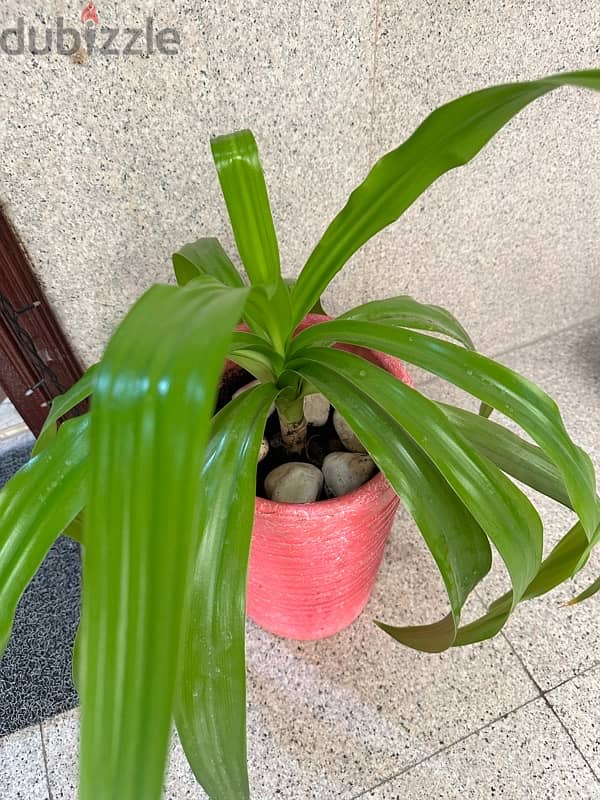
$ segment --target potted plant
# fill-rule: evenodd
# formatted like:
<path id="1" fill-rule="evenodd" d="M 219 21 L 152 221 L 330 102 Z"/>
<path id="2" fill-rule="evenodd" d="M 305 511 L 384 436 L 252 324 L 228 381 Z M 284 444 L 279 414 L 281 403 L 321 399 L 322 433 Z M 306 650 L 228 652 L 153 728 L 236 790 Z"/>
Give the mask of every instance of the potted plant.
<path id="1" fill-rule="evenodd" d="M 367 303 L 331 320 L 319 314 L 319 295 L 355 251 L 403 212 L 439 175 L 470 160 L 502 126 L 531 101 L 565 84 L 600 89 L 599 69 L 490 88 L 457 99 L 433 112 L 406 142 L 378 162 L 328 228 L 293 285 L 281 278 L 277 242 L 255 141 L 249 130 L 213 140 L 212 149 L 240 257 L 250 281 L 246 284 L 216 239 L 201 239 L 173 256 L 178 286 L 155 285 L 137 301 L 111 337 L 102 360 L 53 405 L 31 460 L 0 493 L 0 645 L 7 642 L 16 603 L 61 531 L 83 542 L 83 605 L 75 668 L 82 702 L 80 797 L 86 800 L 151 800 L 160 796 L 172 719 L 197 778 L 214 800 L 248 798 L 245 727 L 244 618 L 253 521 L 256 515 L 248 594 L 250 614 L 277 633 L 302 637 L 328 635 L 351 621 L 366 603 L 399 498 L 409 508 L 444 579 L 452 612 L 438 623 L 410 628 L 377 623 L 400 643 L 429 652 L 467 644 L 496 635 L 518 602 L 546 592 L 581 569 L 600 535 L 600 507 L 590 458 L 570 440 L 554 401 L 527 379 L 476 352 L 465 330 L 446 310 L 401 297 Z M 573 508 L 579 520 L 544 561 L 542 525 L 532 504 L 508 475 Z M 481 619 L 461 627 L 461 610 L 469 594 L 490 569 L 493 544 L 509 572 L 513 591 L 497 600 Z M 479 415 L 435 402 L 416 391 L 398 359 L 425 369 L 471 393 L 483 403 Z M 489 418 L 492 408 L 515 420 L 531 438 L 531 444 Z M 61 418 L 91 394 L 91 412 L 57 425 Z M 575 600 L 596 592 L 598 582 Z"/>

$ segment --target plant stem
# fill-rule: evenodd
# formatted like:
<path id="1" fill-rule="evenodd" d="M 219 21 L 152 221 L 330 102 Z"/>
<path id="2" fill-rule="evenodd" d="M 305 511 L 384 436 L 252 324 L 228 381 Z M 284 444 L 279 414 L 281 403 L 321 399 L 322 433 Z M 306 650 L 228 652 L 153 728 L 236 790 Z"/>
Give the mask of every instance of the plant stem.
<path id="1" fill-rule="evenodd" d="M 277 405 L 282 443 L 289 453 L 296 454 L 304 452 L 306 444 L 307 430 L 307 422 L 304 415 L 303 402 L 303 398 L 297 398 L 290 403 L 280 402 Z"/>

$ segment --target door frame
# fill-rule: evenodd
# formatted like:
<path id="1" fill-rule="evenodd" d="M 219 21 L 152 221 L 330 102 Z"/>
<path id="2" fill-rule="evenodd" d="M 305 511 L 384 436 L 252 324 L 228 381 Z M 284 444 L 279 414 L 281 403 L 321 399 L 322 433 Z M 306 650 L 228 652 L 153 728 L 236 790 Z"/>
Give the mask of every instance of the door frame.
<path id="1" fill-rule="evenodd" d="M 0 205 L 0 385 L 34 435 L 38 435 L 49 411 L 51 400 L 72 386 L 83 374 L 82 367 L 40 285 L 25 247 L 4 209 Z M 77 413 L 85 410 L 78 406 Z"/>

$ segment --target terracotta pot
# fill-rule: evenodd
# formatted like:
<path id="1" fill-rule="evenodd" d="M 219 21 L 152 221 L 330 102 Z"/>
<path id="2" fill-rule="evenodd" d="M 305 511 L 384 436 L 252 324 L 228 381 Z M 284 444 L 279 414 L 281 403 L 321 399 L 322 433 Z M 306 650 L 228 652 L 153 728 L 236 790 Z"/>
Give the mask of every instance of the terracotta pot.
<path id="1" fill-rule="evenodd" d="M 364 609 L 372 590 L 399 502 L 398 498 L 382 474 L 378 472 L 371 480 L 351 493 L 341 497 L 307 504 L 284 504 L 257 497 L 249 569 L 247 613 L 259 625 L 272 633 L 291 639 L 314 640 L 333 635 L 351 624 Z M 410 378 L 400 362 L 383 354 L 352 347 L 346 349 L 359 353 L 405 382 L 410 383 Z M 297 330 L 328 320 L 324 316 L 309 315 Z"/>

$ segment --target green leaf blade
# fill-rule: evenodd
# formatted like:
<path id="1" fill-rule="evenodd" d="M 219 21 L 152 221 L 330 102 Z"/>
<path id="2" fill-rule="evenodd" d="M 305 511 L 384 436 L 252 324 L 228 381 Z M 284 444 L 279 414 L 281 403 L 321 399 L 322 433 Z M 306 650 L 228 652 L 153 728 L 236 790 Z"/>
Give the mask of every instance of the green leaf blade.
<path id="1" fill-rule="evenodd" d="M 91 421 L 89 499 L 85 519 L 84 590 L 80 655 L 80 677 L 82 704 L 80 800 L 156 800 L 160 799 L 189 599 L 189 590 L 199 532 L 201 485 L 200 477 L 217 384 L 231 336 L 245 302 L 248 290 L 206 286 L 193 281 L 186 287 L 154 286 L 134 306 L 111 338 L 97 375 Z M 205 338 L 210 344 L 198 358 L 198 342 Z"/>
<path id="2" fill-rule="evenodd" d="M 380 402 L 362 389 L 363 382 L 358 384 L 334 366 L 307 358 L 298 361 L 295 367 L 299 373 L 323 392 L 346 419 L 413 516 L 438 567 L 445 584 L 452 612 L 450 616 L 435 625 L 400 627 L 378 623 L 388 633 L 408 646 L 430 652 L 439 652 L 452 645 L 464 603 L 472 590 L 488 571 L 491 565 L 491 552 L 486 536 L 472 515 L 456 495 L 433 462 Z"/>
<path id="3" fill-rule="evenodd" d="M 46 449 L 56 436 L 59 419 L 71 411 L 92 394 L 95 376 L 97 371 L 97 364 L 90 367 L 79 380 L 66 392 L 52 400 L 51 409 L 34 446 L 32 452 L 34 456 Z"/>
<path id="4" fill-rule="evenodd" d="M 179 285 L 184 286 L 199 275 L 210 275 L 225 285 L 236 288 L 240 288 L 244 286 L 242 278 L 219 242 L 216 238 L 202 238 L 194 242 L 187 244 L 175 253 L 172 258 L 175 274 Z"/>
<path id="5" fill-rule="evenodd" d="M 568 605 L 576 605 L 592 597 L 597 594 L 600 590 L 600 576 L 584 590 L 571 600 L 569 601 Z"/>
<path id="6" fill-rule="evenodd" d="M 377 402 L 406 429 L 408 433 L 432 460 L 455 492 L 497 548 L 508 569 L 516 598 L 521 596 L 539 569 L 542 556 L 542 527 L 537 513 L 525 495 L 490 462 L 476 453 L 449 421 L 437 404 L 392 376 L 384 370 L 357 356 L 335 349 L 313 349 L 304 353 L 305 358 L 333 368 L 355 385 L 361 385 L 372 402 Z"/>
<path id="7" fill-rule="evenodd" d="M 221 186 L 227 207 L 240 257 L 253 284 L 272 284 L 280 280 L 279 250 L 271 213 L 266 185 L 255 139 L 250 130 L 243 130 L 228 135 L 217 137 L 211 141 L 211 147 Z"/>
<path id="8" fill-rule="evenodd" d="M 521 599 L 522 601 L 529 600 L 542 596 L 573 576 L 579 570 L 579 565 L 589 552 L 589 541 L 579 521 L 559 542 L 542 564 L 538 573 Z M 464 646 L 493 637 L 507 619 L 515 605 L 513 593 L 509 591 L 493 603 L 485 615 L 459 629 L 454 646 Z"/>
<path id="9" fill-rule="evenodd" d="M 0 492 L 0 655 L 4 649 L 9 638 L 18 601 L 39 568 L 55 540 L 83 508 L 85 498 L 88 449 L 89 418 L 85 416 L 64 423 L 56 436 L 40 454 L 33 458 L 10 479 Z"/>
<path id="10" fill-rule="evenodd" d="M 266 287 L 268 297 L 262 299 L 256 292 L 250 296 L 248 303 L 249 321 L 257 333 L 267 331 L 277 351 L 283 355 L 286 340 L 292 328 L 290 296 L 281 276 L 279 250 L 266 185 L 256 142 L 251 131 L 243 130 L 213 139 L 211 143 L 213 157 L 240 256 L 251 282 L 255 288 Z M 261 328 L 253 324 L 251 320 L 259 321 Z"/>
<path id="11" fill-rule="evenodd" d="M 186 639 L 176 715 L 179 735 L 190 764 L 197 778 L 213 800 L 243 799 L 249 797 L 246 759 L 245 698 L 245 601 L 250 542 L 254 513 L 257 457 L 268 413 L 278 390 L 272 385 L 263 385 L 250 390 L 227 405 L 215 418 L 203 470 L 204 514 L 201 522 L 202 538 L 196 559 L 190 617 Z"/>
<path id="12" fill-rule="evenodd" d="M 501 469 L 515 478 L 545 495 L 570 508 L 572 505 L 563 481 L 555 465 L 540 448 L 524 440 L 513 432 L 486 418 L 463 409 L 440 403 L 443 410 L 457 428 L 478 452 L 491 460 Z"/>
<path id="13" fill-rule="evenodd" d="M 351 321 L 334 321 L 315 326 L 300 333 L 293 342 L 292 353 L 301 354 L 306 347 L 340 342 L 373 348 L 423 368 L 463 389 L 511 418 L 525 430 L 553 461 L 566 485 L 573 507 L 582 521 L 588 536 L 592 536 L 600 522 L 600 507 L 597 500 L 595 475 L 592 463 L 586 453 L 573 443 L 567 432 L 556 404 L 543 390 L 505 366 L 475 352 L 466 350 L 452 343 L 434 338 L 424 334 L 374 323 Z"/>
<path id="14" fill-rule="evenodd" d="M 420 303 L 409 296 L 404 295 L 393 298 L 373 301 L 357 307 L 339 316 L 337 320 L 352 320 L 374 322 L 402 327 L 425 330 L 442 334 L 455 339 L 469 349 L 475 349 L 470 336 L 457 319 L 445 309 L 439 306 L 424 304 Z"/>

